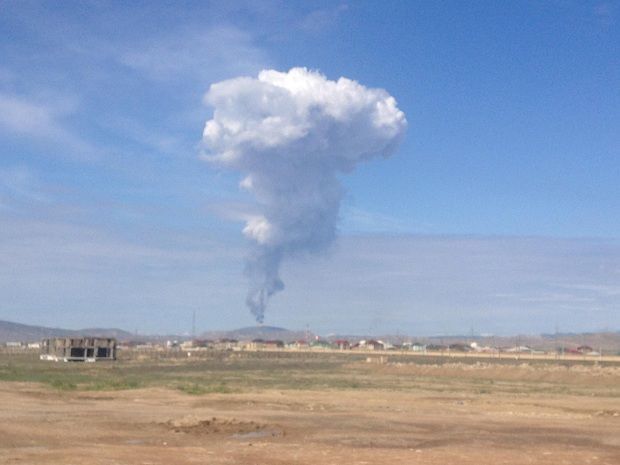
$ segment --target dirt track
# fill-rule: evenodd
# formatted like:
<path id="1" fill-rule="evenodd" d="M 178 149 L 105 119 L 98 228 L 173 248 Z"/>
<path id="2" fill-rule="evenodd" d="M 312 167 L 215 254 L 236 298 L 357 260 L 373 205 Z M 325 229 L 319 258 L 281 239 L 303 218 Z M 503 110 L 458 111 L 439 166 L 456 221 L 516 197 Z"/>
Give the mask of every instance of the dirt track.
<path id="1" fill-rule="evenodd" d="M 0 390 L 0 463 L 15 464 L 281 464 L 511 464 L 599 464 L 620 465 L 620 400 L 616 397 L 595 397 L 540 393 L 525 395 L 499 393 L 481 394 L 446 392 L 405 392 L 386 389 L 358 390 L 275 390 L 194 396 L 170 389 L 154 388 L 106 392 L 65 392 L 52 390 L 33 383 L 1 382 Z"/>

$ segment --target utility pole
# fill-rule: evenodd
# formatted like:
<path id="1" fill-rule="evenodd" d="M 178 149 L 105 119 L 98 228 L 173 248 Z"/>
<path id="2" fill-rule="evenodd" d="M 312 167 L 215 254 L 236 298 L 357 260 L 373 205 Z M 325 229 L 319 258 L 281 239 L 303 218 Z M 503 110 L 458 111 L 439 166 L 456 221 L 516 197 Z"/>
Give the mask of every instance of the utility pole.
<path id="1" fill-rule="evenodd" d="M 192 340 L 195 339 L 196 331 L 196 313 L 194 309 L 192 316 L 192 329 L 191 334 Z"/>

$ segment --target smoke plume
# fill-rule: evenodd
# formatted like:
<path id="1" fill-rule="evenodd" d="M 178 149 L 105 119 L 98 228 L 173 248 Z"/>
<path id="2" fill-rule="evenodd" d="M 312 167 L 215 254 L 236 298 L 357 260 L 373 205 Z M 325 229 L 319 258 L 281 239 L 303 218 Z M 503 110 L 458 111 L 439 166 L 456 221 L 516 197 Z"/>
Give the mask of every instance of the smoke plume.
<path id="1" fill-rule="evenodd" d="M 245 176 L 239 185 L 255 196 L 260 213 L 248 217 L 243 232 L 253 243 L 247 259 L 246 271 L 250 284 L 246 302 L 259 323 L 263 321 L 265 308 L 270 297 L 285 287 L 278 273 L 282 260 L 300 253 L 323 251 L 334 241 L 343 190 L 338 179 L 338 174 L 350 172 L 360 162 L 378 156 L 386 157 L 393 153 L 405 131 L 407 123 L 403 112 L 398 109 L 395 99 L 384 90 L 367 88 L 352 80 L 342 77 L 336 81 L 329 80 L 320 73 L 302 68 L 294 68 L 287 72 L 268 70 L 261 71 L 257 78 L 241 77 L 212 84 L 204 99 L 214 109 L 213 118 L 206 122 L 203 135 L 207 159 L 218 166 L 240 171 Z"/>

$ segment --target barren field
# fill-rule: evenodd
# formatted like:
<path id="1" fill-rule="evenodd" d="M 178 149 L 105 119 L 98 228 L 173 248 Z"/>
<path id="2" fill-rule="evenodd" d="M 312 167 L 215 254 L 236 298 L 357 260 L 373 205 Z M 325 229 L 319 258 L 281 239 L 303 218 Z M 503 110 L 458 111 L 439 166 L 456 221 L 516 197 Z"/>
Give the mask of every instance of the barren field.
<path id="1" fill-rule="evenodd" d="M 189 358 L 128 355 L 113 363 L 75 364 L 40 362 L 32 355 L 0 355 L 0 463 L 7 464 L 319 464 L 595 464 L 620 465 L 620 366 L 613 364 L 428 359 L 391 356 L 386 364 L 365 356 L 298 353 L 208 353 Z"/>

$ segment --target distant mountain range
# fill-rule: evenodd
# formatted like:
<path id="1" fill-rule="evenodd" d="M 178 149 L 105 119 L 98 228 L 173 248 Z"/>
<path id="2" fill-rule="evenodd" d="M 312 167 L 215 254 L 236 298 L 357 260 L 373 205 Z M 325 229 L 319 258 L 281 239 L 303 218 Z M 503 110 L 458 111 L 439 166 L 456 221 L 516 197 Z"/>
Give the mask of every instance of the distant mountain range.
<path id="1" fill-rule="evenodd" d="M 252 326 L 228 331 L 211 331 L 202 333 L 199 337 L 202 339 L 210 339 L 215 340 L 225 338 L 239 340 L 254 340 L 254 339 L 291 341 L 302 340 L 315 337 L 313 333 L 302 331 L 294 331 L 279 327 L 269 326 Z"/>
<path id="2" fill-rule="evenodd" d="M 547 350 L 559 347 L 577 347 L 581 345 L 587 345 L 593 348 L 616 352 L 620 351 L 620 332 L 602 331 L 590 333 L 568 333 L 533 335 L 497 336 L 456 335 L 450 336 L 414 337 L 399 335 L 364 336 L 356 335 L 330 335 L 325 338 L 329 340 L 346 339 L 353 342 L 362 339 L 378 339 L 395 343 L 410 341 L 437 344 L 449 344 L 459 342 L 470 343 L 474 341 L 481 345 L 508 347 L 516 345 L 526 345 Z M 120 341 L 139 340 L 146 341 L 187 340 L 190 336 L 170 335 L 137 335 L 120 329 L 112 328 L 88 328 L 77 330 L 28 325 L 0 320 L 0 343 L 15 341 L 26 342 L 33 342 L 50 337 L 84 336 L 115 337 Z M 306 331 L 296 331 L 279 327 L 259 325 L 226 331 L 210 331 L 201 333 L 197 338 L 214 340 L 231 339 L 246 341 L 257 339 L 290 341 L 315 339 L 316 334 Z"/>
<path id="3" fill-rule="evenodd" d="M 52 337 L 86 336 L 109 337 L 114 337 L 121 341 L 136 340 L 161 340 L 171 339 L 184 340 L 190 338 L 186 335 L 138 335 L 116 328 L 87 328 L 76 330 L 65 329 L 23 324 L 0 320 L 0 343 L 11 342 L 33 342 Z M 314 334 L 301 331 L 292 331 L 284 328 L 269 326 L 253 326 L 227 331 L 211 331 L 200 334 L 197 338 L 217 340 L 224 338 L 240 340 L 251 340 L 258 339 L 292 341 L 306 338 L 306 336 L 314 338 Z"/>
<path id="4" fill-rule="evenodd" d="M 15 341 L 24 342 L 32 342 L 39 341 L 45 338 L 54 337 L 80 336 L 85 335 L 101 337 L 114 337 L 120 340 L 126 340 L 134 338 L 133 334 L 126 331 L 114 328 L 87 328 L 79 330 L 72 330 L 22 324 L 0 320 L 0 343 Z"/>

